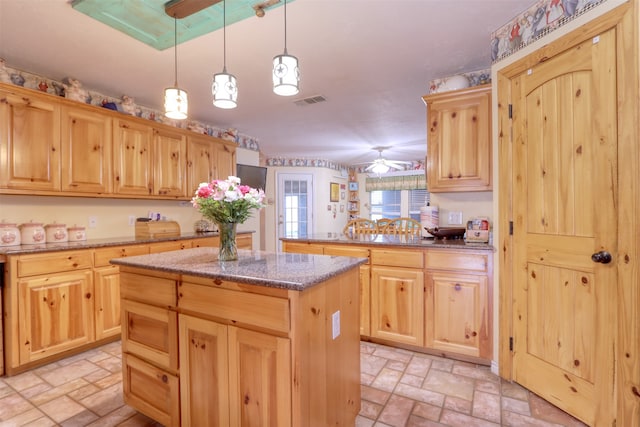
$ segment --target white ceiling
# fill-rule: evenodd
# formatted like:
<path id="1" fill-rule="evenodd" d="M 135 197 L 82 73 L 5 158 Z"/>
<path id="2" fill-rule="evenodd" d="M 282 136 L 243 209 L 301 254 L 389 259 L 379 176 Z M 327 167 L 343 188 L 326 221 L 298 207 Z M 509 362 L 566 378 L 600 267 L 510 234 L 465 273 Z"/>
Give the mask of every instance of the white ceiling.
<path id="1" fill-rule="evenodd" d="M 271 90 L 271 59 L 283 51 L 283 7 L 278 7 L 261 18 L 253 17 L 227 27 L 227 70 L 238 78 L 239 106 L 231 111 L 212 107 L 210 87 L 212 74 L 222 71 L 222 31 L 217 31 L 178 45 L 178 85 L 189 92 L 190 118 L 222 128 L 235 127 L 241 133 L 258 138 L 261 150 L 268 157 L 320 158 L 350 164 L 373 160 L 379 155 L 372 147 L 390 146 L 383 156 L 395 160 L 423 160 L 426 152 L 426 115 L 421 96 L 427 93 L 430 80 L 490 67 L 490 34 L 532 4 L 532 0 L 297 0 L 287 5 L 287 45 L 289 53 L 299 58 L 302 76 L 300 93 L 292 97 L 278 97 Z M 139 105 L 162 110 L 163 89 L 174 82 L 174 49 L 158 51 L 73 9 L 67 0 L 0 0 L 0 56 L 11 67 L 59 80 L 65 77 L 76 77 L 86 88 L 112 96 L 131 95 Z M 316 95 L 324 95 L 328 102 L 299 107 L 293 101 Z"/>

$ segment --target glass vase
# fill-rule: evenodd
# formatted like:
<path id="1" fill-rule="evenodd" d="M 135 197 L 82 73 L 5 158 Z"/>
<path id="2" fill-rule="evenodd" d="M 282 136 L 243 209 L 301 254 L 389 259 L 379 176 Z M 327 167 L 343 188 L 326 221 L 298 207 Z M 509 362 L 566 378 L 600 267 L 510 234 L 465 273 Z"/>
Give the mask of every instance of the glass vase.
<path id="1" fill-rule="evenodd" d="M 237 260 L 238 256 L 236 242 L 236 229 L 237 223 L 230 222 L 232 223 L 222 222 L 224 223 L 218 223 L 219 237 L 219 261 L 230 261 Z"/>

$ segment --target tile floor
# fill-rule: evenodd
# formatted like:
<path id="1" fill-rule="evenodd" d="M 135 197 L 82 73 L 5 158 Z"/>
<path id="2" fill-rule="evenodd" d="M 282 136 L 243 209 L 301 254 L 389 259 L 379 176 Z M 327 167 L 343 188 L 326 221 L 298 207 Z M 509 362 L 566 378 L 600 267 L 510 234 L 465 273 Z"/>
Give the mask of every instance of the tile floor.
<path id="1" fill-rule="evenodd" d="M 500 426 L 585 426 L 517 385 L 502 381 L 484 367 L 364 342 L 361 345 L 361 358 L 362 408 L 356 422 L 356 427 L 417 426 L 460 426 L 469 427 Z M 124 404 L 122 398 L 120 341 L 15 376 L 0 378 L 0 426 L 129 427 L 160 427 L 162 426 Z"/>

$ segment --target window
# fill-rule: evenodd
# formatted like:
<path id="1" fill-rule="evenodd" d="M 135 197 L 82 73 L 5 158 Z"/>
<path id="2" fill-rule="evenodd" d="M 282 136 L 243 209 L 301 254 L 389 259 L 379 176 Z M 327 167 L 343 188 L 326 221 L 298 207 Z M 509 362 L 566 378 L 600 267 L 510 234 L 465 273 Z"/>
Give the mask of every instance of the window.
<path id="1" fill-rule="evenodd" d="M 429 195 L 428 190 L 375 190 L 370 192 L 370 220 L 376 220 L 382 218 L 389 218 L 410 217 L 420 222 L 420 208 L 426 205 L 429 200 Z"/>

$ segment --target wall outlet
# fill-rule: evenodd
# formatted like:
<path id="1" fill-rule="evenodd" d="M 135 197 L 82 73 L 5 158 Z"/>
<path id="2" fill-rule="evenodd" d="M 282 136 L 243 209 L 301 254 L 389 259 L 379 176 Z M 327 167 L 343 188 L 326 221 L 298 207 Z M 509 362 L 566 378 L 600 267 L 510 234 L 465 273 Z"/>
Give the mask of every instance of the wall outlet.
<path id="1" fill-rule="evenodd" d="M 451 225 L 462 225 L 462 220 L 463 216 L 461 211 L 450 211 L 448 215 L 448 223 Z"/>
<path id="2" fill-rule="evenodd" d="M 88 227 L 91 228 L 96 228 L 97 226 L 97 217 L 93 216 L 90 216 L 88 219 Z"/>
<path id="3" fill-rule="evenodd" d="M 335 340 L 340 334 L 340 312 L 339 310 L 332 314 L 332 339 Z"/>
<path id="4" fill-rule="evenodd" d="M 129 215 L 128 218 L 128 225 L 130 226 L 134 226 L 136 221 L 136 217 L 133 215 Z"/>

